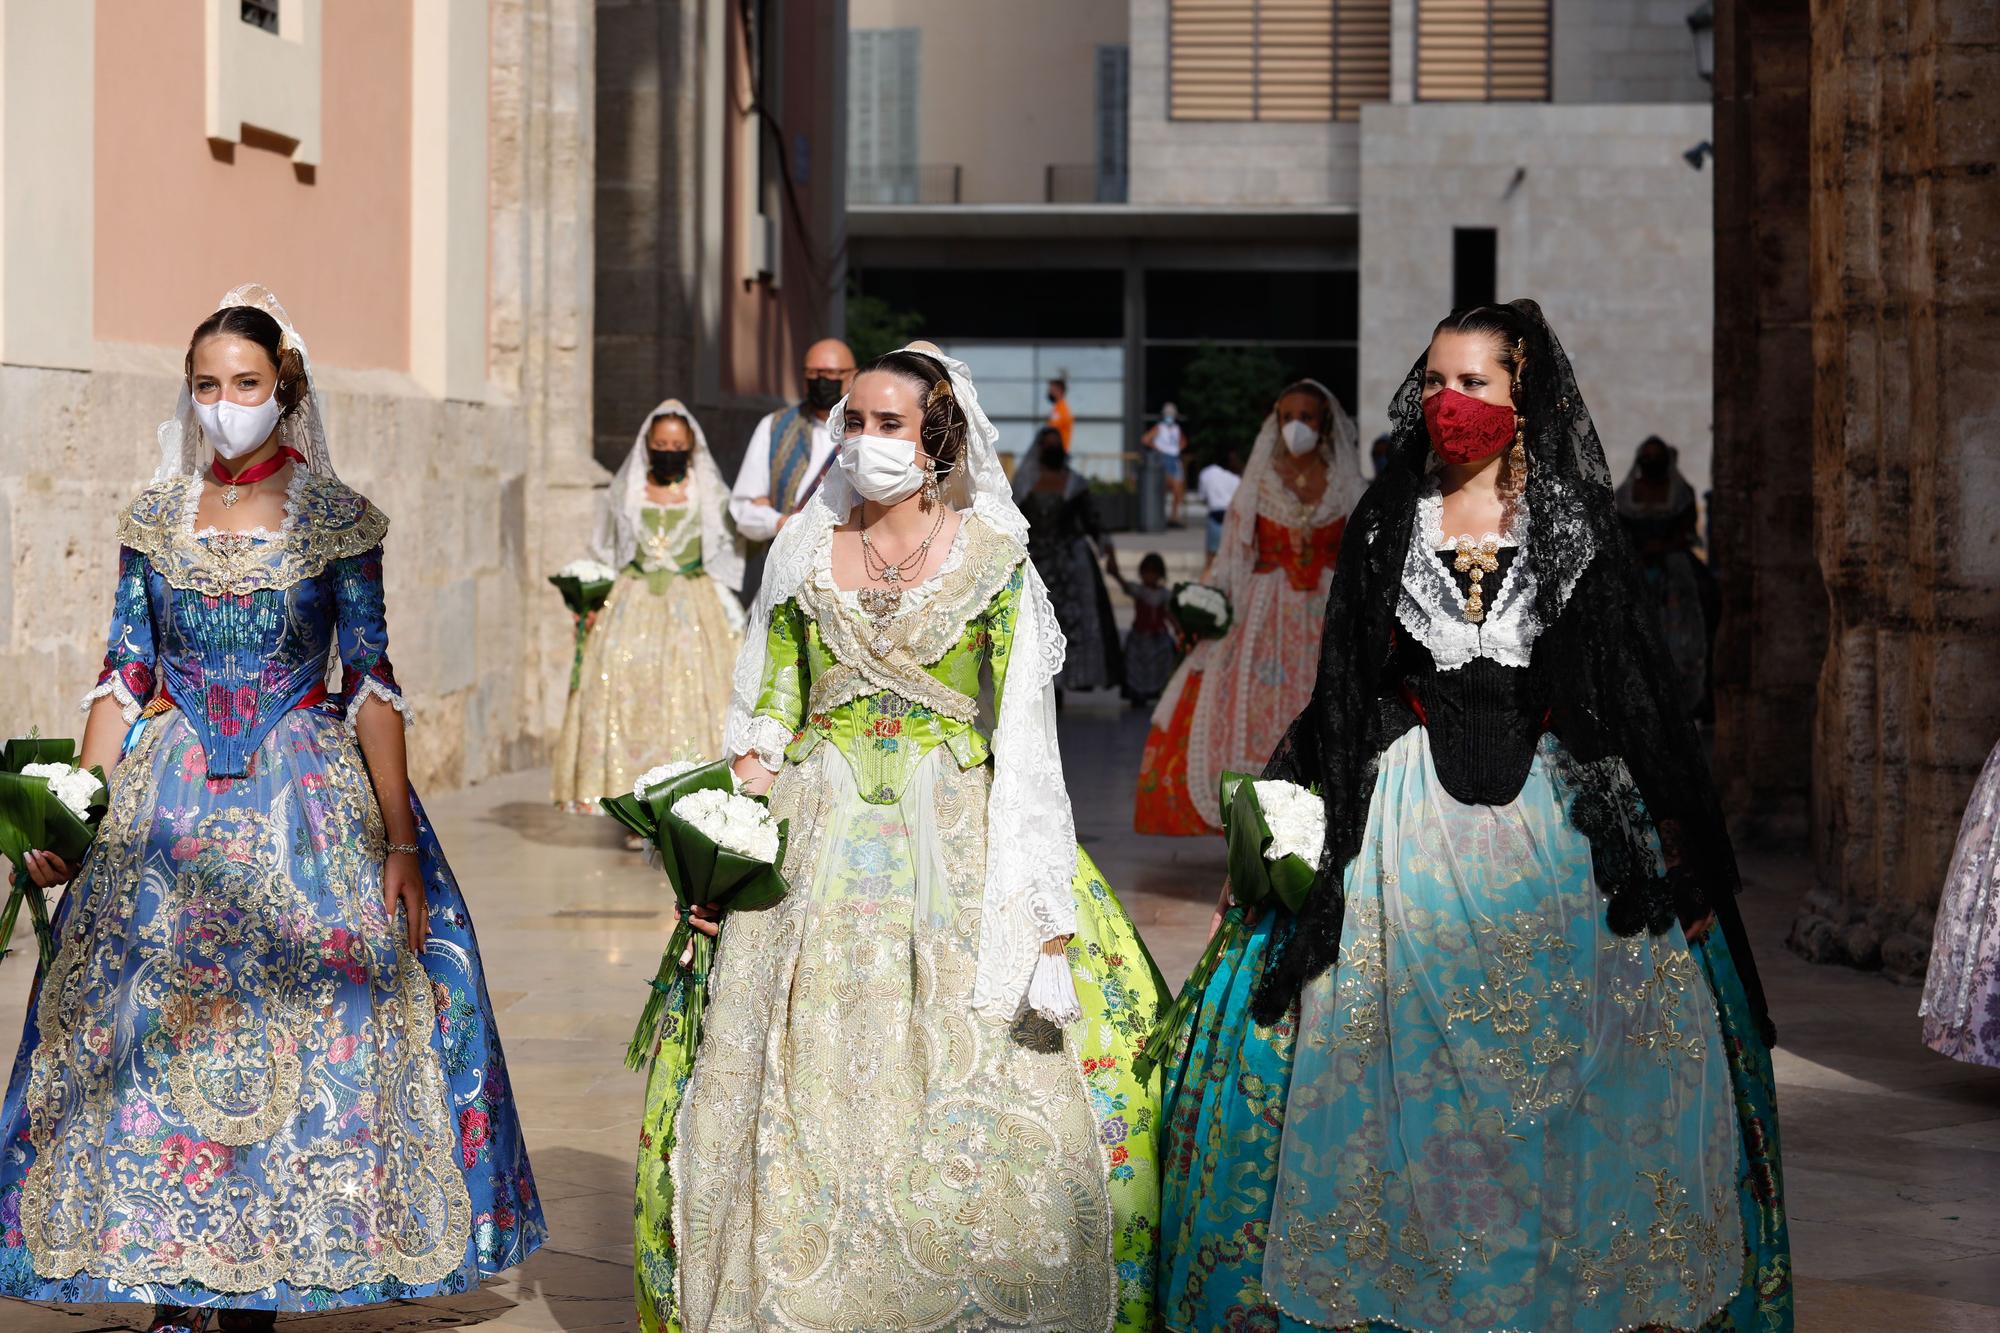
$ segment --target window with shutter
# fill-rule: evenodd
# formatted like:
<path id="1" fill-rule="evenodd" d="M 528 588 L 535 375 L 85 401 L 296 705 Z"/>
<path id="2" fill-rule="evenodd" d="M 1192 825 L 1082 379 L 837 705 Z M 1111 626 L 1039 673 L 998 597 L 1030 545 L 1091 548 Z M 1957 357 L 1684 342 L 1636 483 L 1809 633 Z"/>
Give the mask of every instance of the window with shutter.
<path id="1" fill-rule="evenodd" d="M 1432 101 L 1547 101 L 1550 96 L 1551 0 L 1417 0 L 1417 98 Z"/>
<path id="2" fill-rule="evenodd" d="M 1390 84 L 1390 0 L 1169 0 L 1169 115 L 1180 120 L 1311 121 L 1356 120 L 1363 102 L 1388 100 Z"/>

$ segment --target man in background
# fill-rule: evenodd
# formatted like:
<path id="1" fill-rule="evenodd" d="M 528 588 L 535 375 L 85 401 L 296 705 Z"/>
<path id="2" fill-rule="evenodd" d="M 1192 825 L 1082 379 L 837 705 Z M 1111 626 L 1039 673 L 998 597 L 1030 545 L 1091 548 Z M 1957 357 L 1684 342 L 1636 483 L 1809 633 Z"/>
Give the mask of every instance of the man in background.
<path id="1" fill-rule="evenodd" d="M 739 532 L 750 543 L 769 543 L 787 520 L 811 498 L 833 457 L 833 445 L 827 422 L 831 409 L 846 393 L 857 369 L 853 353 L 846 343 L 830 337 L 815 343 L 807 350 L 803 366 L 804 400 L 763 417 L 752 433 L 732 489 L 729 510 Z"/>
<path id="2" fill-rule="evenodd" d="M 1060 374 L 1049 381 L 1047 393 L 1051 408 L 1045 424 L 1059 431 L 1066 452 L 1070 449 L 1073 425 L 1073 414 L 1067 402 L 1066 374 Z"/>
<path id="3" fill-rule="evenodd" d="M 1241 482 L 1239 451 L 1232 447 L 1202 470 L 1197 480 L 1197 495 L 1207 511 L 1206 552 L 1211 558 L 1219 548 L 1226 514 Z"/>

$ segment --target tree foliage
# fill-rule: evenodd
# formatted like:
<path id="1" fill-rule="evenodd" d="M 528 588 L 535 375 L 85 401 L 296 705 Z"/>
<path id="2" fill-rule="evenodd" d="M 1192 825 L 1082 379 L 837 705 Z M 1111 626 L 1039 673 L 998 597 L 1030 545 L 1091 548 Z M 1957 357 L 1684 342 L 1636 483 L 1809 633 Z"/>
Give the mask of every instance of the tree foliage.
<path id="1" fill-rule="evenodd" d="M 1239 450 L 1240 459 L 1246 461 L 1264 420 L 1287 381 L 1285 365 L 1275 353 L 1266 347 L 1203 344 L 1187 364 L 1178 386 L 1178 403 L 1188 419 L 1188 428 L 1203 462 L 1220 461 L 1231 446 Z"/>

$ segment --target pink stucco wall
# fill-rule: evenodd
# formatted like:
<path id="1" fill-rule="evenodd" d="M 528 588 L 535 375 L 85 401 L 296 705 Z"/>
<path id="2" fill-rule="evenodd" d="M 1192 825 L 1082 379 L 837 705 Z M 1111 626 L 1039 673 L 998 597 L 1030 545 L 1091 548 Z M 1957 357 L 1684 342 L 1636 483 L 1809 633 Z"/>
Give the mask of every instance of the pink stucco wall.
<path id="1" fill-rule="evenodd" d="M 405 370 L 409 361 L 411 20 L 406 0 L 333 0 L 323 5 L 322 157 L 307 182 L 282 153 L 243 144 L 215 152 L 205 134 L 205 32 L 202 0 L 96 0 L 94 331 L 98 339 L 179 346 L 222 293 L 242 281 L 263 281 L 284 301 L 319 363 Z"/>

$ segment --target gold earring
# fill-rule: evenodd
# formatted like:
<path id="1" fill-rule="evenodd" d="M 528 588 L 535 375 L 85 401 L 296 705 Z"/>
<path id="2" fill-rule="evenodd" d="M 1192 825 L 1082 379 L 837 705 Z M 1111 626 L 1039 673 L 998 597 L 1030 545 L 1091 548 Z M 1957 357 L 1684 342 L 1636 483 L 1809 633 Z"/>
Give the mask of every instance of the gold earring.
<path id="1" fill-rule="evenodd" d="M 927 458 L 925 462 L 925 479 L 923 484 L 921 504 L 925 511 L 941 502 L 941 488 L 938 478 L 938 470 L 934 460 Z"/>

